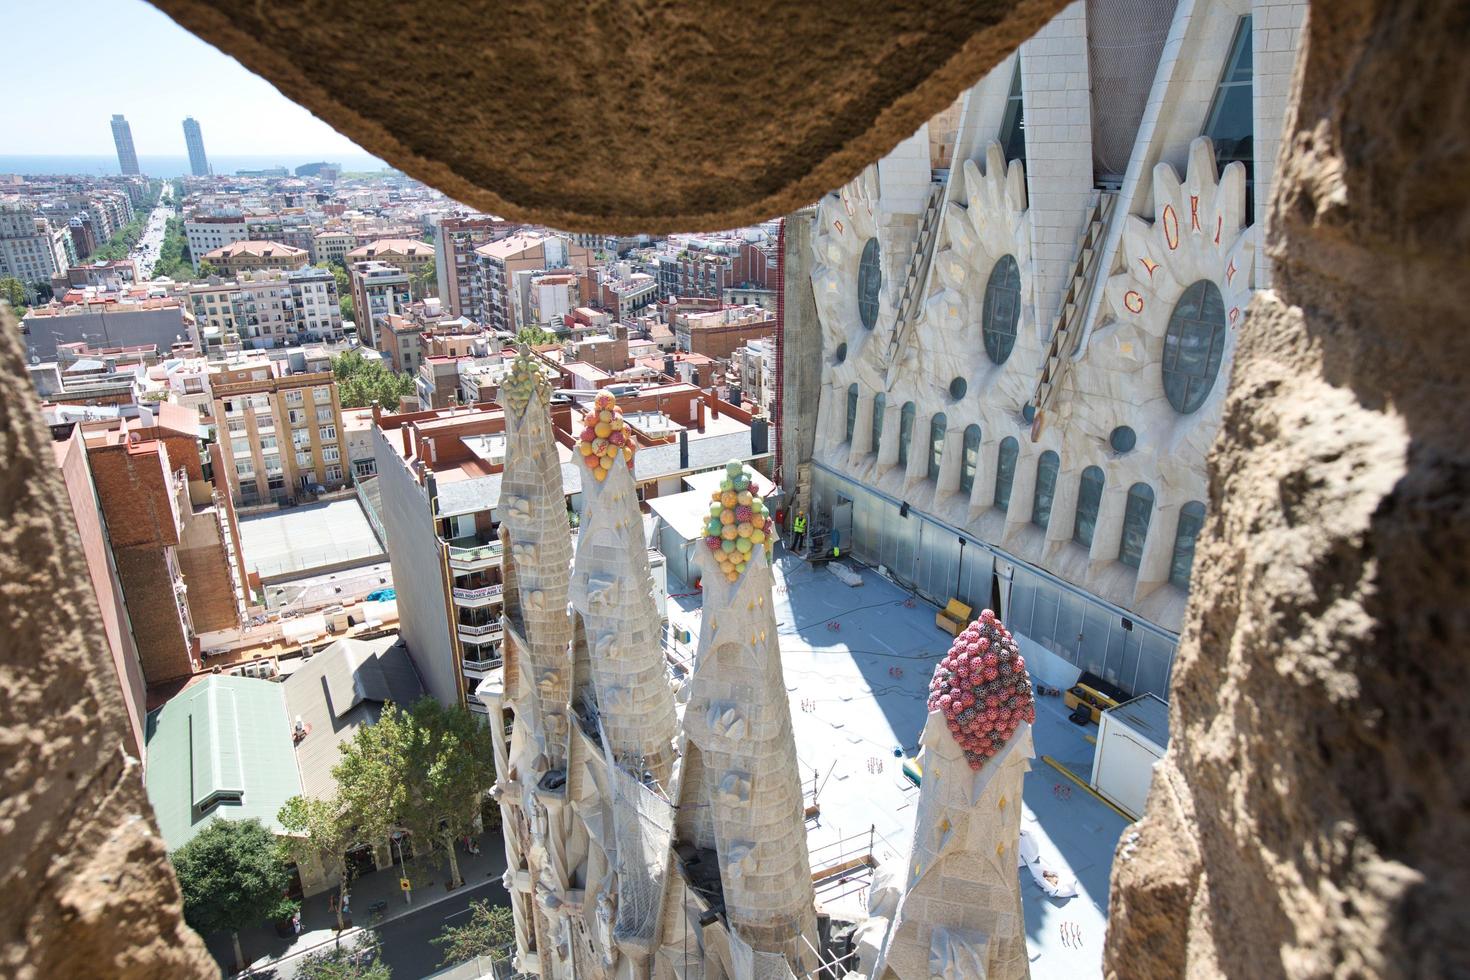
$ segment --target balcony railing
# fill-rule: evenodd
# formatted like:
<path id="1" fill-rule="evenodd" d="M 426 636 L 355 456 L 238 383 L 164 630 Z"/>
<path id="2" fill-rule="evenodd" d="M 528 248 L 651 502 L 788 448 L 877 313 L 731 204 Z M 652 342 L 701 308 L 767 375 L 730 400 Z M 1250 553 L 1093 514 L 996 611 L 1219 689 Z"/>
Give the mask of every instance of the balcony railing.
<path id="1" fill-rule="evenodd" d="M 463 634 L 474 636 L 482 636 L 490 633 L 499 631 L 501 628 L 501 623 L 497 620 L 488 623 L 477 625 L 461 623 L 458 624 L 458 631 Z"/>
<path id="2" fill-rule="evenodd" d="M 450 561 L 465 563 L 474 563 L 499 559 L 502 554 L 502 546 L 498 541 L 484 542 L 473 536 L 468 536 L 447 541 Z"/>

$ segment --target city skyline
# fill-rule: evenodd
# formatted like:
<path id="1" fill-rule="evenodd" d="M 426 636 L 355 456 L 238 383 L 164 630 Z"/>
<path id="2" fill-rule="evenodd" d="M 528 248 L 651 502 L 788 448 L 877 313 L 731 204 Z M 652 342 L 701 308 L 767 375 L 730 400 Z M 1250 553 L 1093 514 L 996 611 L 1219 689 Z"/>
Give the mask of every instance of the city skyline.
<path id="1" fill-rule="evenodd" d="M 178 129 L 182 118 L 192 117 L 211 132 L 211 154 L 216 157 L 282 154 L 306 159 L 368 154 L 234 60 L 181 28 L 159 10 L 141 0 L 63 0 L 58 4 L 19 0 L 7 9 L 7 22 L 13 37 L 47 38 L 63 23 L 103 24 L 115 49 L 139 54 L 109 63 L 104 85 L 95 77 L 56 75 L 51 69 L 50 44 L 17 45 L 0 69 L 0 83 L 13 91 L 23 91 L 29 79 L 50 77 L 53 98 L 17 101 L 2 150 L 5 156 L 114 156 L 109 119 L 120 114 L 128 119 L 139 159 L 188 154 Z M 57 105 L 69 106 L 64 125 L 57 125 Z"/>

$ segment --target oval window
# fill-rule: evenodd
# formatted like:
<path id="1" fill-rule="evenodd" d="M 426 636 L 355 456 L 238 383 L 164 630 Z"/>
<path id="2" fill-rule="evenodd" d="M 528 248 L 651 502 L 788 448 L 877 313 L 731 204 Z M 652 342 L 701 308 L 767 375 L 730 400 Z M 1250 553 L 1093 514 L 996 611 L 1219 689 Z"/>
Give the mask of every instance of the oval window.
<path id="1" fill-rule="evenodd" d="M 1200 280 L 1188 287 L 1177 302 L 1170 318 L 1165 338 L 1161 365 L 1165 393 L 1172 407 L 1181 414 L 1192 414 L 1203 405 L 1215 382 L 1222 361 L 1227 329 L 1223 298 L 1217 286 L 1208 280 Z"/>
<path id="2" fill-rule="evenodd" d="M 952 399 L 958 400 L 963 399 L 967 391 L 967 383 L 963 377 L 956 377 L 949 383 L 949 393 Z"/>
<path id="3" fill-rule="evenodd" d="M 997 261 L 991 273 L 985 290 L 982 313 L 982 335 L 987 355 L 997 365 L 1002 364 L 1008 359 L 1014 347 L 1021 306 L 1021 295 L 1019 269 L 1014 256 L 1007 254 Z"/>
<path id="4" fill-rule="evenodd" d="M 840 343 L 837 347 L 834 353 L 834 357 L 835 363 L 839 364 L 844 363 L 847 355 L 847 343 Z"/>
<path id="5" fill-rule="evenodd" d="M 857 286 L 857 296 L 860 319 L 865 329 L 873 330 L 878 314 L 882 277 L 879 259 L 879 246 L 876 238 L 869 238 L 865 245 L 859 263 Z"/>

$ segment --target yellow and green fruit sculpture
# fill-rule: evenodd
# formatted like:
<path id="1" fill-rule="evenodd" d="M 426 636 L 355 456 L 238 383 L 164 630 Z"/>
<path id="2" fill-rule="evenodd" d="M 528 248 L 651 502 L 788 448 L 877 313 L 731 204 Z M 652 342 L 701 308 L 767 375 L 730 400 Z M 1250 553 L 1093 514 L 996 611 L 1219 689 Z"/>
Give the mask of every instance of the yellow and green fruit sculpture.
<path id="1" fill-rule="evenodd" d="M 705 527 L 705 543 L 728 581 L 735 582 L 759 548 L 765 546 L 768 558 L 774 546 L 774 531 L 771 518 L 764 502 L 758 494 L 752 477 L 738 460 L 726 463 L 726 471 L 719 490 L 712 495 L 712 503 Z"/>
<path id="2" fill-rule="evenodd" d="M 598 482 L 604 481 L 621 452 L 629 470 L 633 470 L 636 440 L 624 420 L 613 395 L 603 390 L 595 397 L 593 411 L 587 414 L 578 447 L 586 465 Z"/>

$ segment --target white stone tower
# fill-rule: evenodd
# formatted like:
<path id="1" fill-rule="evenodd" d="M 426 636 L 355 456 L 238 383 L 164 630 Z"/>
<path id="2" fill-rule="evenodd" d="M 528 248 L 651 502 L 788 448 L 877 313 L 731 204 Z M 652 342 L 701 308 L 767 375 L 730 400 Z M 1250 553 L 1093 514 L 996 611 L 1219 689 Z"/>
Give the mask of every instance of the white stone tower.
<path id="1" fill-rule="evenodd" d="M 873 976 L 898 980 L 1028 980 L 1029 968 L 1017 866 L 1023 781 L 1034 753 L 1031 734 L 1035 706 L 1030 680 L 1011 635 L 988 609 L 958 637 L 936 670 L 922 742 L 922 783 L 904 892 Z"/>
<path id="2" fill-rule="evenodd" d="M 540 756 L 537 776 L 566 766 L 571 667 L 568 654 L 573 626 L 568 612 L 571 546 L 561 470 L 549 412 L 549 384 L 523 351 L 515 360 L 501 391 L 506 423 L 506 462 L 500 496 L 501 532 L 505 548 L 504 569 L 515 585 L 507 592 L 505 635 L 525 655 L 517 660 L 519 669 L 528 675 L 529 702 L 515 705 L 518 715 L 531 717 Z"/>
<path id="3" fill-rule="evenodd" d="M 549 384 L 523 351 L 503 386 L 507 448 L 500 502 L 505 594 L 502 614 L 505 683 L 499 703 L 482 694 L 498 727 L 502 707 L 511 709 L 517 722 L 508 746 L 497 737 L 497 796 L 501 801 L 509 867 L 526 866 L 524 886 L 511 888 L 520 948 L 539 950 L 536 966 L 544 977 L 569 977 L 576 975 L 568 943 L 556 941 L 565 931 L 561 919 L 583 852 L 576 844 L 575 821 L 568 809 L 565 788 L 569 749 L 572 621 L 568 610 L 571 546 L 561 471 L 549 411 Z"/>
<path id="4" fill-rule="evenodd" d="M 781 975 L 782 963 L 799 977 L 816 965 L 816 917 L 801 792 L 788 698 L 782 673 L 768 557 L 770 520 L 739 462 L 731 462 L 712 507 L 699 560 L 704 584 L 704 610 L 684 729 L 692 747 L 684 766 L 702 765 L 698 778 L 686 771 L 684 786 L 702 786 L 704 800 L 686 792 L 680 806 L 709 806 L 737 980 Z"/>
<path id="5" fill-rule="evenodd" d="M 583 512 L 570 597 L 584 628 L 600 724 L 614 761 L 637 777 L 646 771 L 666 787 L 672 774 L 677 718 L 661 644 L 661 620 L 653 595 L 644 530 L 631 472 L 635 447 L 612 395 L 604 391 L 597 396 L 578 445 L 583 463 Z"/>

